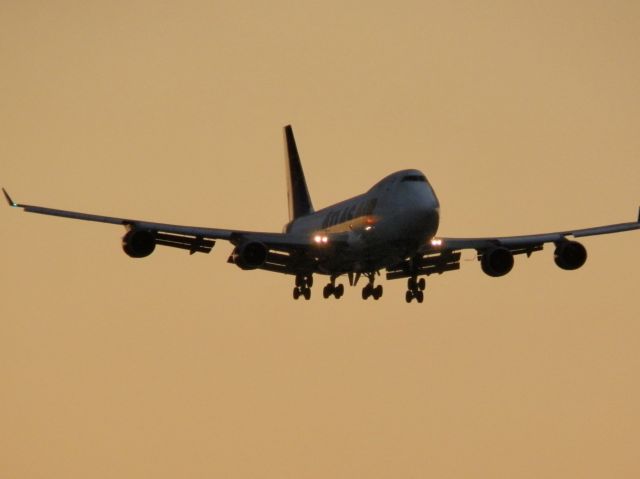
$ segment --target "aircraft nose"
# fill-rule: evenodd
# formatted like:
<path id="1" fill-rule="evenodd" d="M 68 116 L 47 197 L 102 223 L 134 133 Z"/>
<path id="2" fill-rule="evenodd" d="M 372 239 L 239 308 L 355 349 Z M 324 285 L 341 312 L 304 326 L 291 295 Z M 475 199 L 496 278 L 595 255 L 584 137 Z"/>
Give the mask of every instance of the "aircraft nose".
<path id="1" fill-rule="evenodd" d="M 440 211 L 437 201 L 422 201 L 413 208 L 412 215 L 417 226 L 420 230 L 428 232 L 433 235 L 437 230 L 439 225 Z"/>
<path id="2" fill-rule="evenodd" d="M 416 204 L 406 207 L 397 217 L 398 224 L 402 224 L 404 233 L 413 236 L 434 236 L 439 226 L 439 208 L 432 205 Z"/>

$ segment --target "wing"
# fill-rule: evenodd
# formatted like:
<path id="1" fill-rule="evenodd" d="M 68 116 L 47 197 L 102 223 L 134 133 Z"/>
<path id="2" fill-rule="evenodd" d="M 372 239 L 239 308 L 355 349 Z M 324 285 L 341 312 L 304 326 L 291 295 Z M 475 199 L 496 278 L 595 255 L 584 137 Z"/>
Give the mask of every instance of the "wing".
<path id="1" fill-rule="evenodd" d="M 513 266 L 513 255 L 522 254 L 529 256 L 534 252 L 542 250 L 545 244 L 553 243 L 556 248 L 554 256 L 557 266 L 569 270 L 580 268 L 585 263 L 587 254 L 583 246 L 571 238 L 577 238 L 635 230 L 640 229 L 640 209 L 636 221 L 586 228 L 539 234 L 499 237 L 456 238 L 450 237 L 434 238 L 429 244 L 425 245 L 416 257 L 404 261 L 387 269 L 387 279 L 405 278 L 422 274 L 427 275 L 460 269 L 461 250 L 475 249 L 484 272 L 495 277 L 507 274 Z"/>
<path id="2" fill-rule="evenodd" d="M 128 230 L 123 239 L 123 249 L 132 257 L 144 257 L 152 253 L 156 245 L 172 247 L 187 250 L 192 254 L 197 252 L 208 253 L 213 249 L 216 240 L 226 240 L 237 247 L 229 258 L 229 261 L 247 269 L 262 269 L 284 273 L 293 274 L 310 267 L 310 261 L 304 253 L 315 246 L 313 239 L 302 235 L 266 232 L 259 232 L 167 224 L 127 218 L 98 215 L 18 203 L 13 200 L 3 187 L 4 196 L 11 207 L 20 208 L 27 212 L 80 220 L 113 224 L 124 226 Z M 251 253 L 258 256 L 251 258 L 254 262 L 243 262 L 237 253 L 249 243 L 256 245 Z"/>
<path id="3" fill-rule="evenodd" d="M 500 246 L 505 247 L 511 250 L 528 249 L 548 243 L 557 243 L 562 241 L 566 241 L 569 236 L 576 238 L 606 234 L 621 232 L 640 229 L 640 209 L 638 219 L 633 222 L 622 223 L 581 229 L 568 230 L 557 232 L 518 236 L 473 238 L 439 238 L 433 241 L 431 247 L 452 250 L 471 249 L 482 250 L 491 247 Z"/>

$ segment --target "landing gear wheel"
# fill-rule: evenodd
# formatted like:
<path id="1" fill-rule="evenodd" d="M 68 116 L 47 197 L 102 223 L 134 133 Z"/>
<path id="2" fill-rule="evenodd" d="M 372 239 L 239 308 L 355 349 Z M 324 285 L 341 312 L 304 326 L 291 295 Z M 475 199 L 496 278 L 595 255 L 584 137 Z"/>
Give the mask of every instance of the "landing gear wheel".
<path id="1" fill-rule="evenodd" d="M 363 300 L 367 300 L 370 296 L 372 296 L 374 288 L 373 287 L 371 284 L 367 284 L 363 289 L 362 292 L 362 296 Z"/>
<path id="2" fill-rule="evenodd" d="M 417 276 L 413 276 L 408 279 L 407 284 L 408 289 L 406 293 L 405 298 L 406 302 L 409 303 L 415 298 L 418 303 L 422 303 L 424 299 L 424 291 L 426 287 L 426 282 L 425 278 L 417 278 Z"/>
<path id="3" fill-rule="evenodd" d="M 344 287 L 342 284 L 336 285 L 333 283 L 328 283 L 323 289 L 323 297 L 326 299 L 333 295 L 336 299 L 340 299 L 344 293 Z"/>
<path id="4" fill-rule="evenodd" d="M 323 289 L 323 296 L 326 300 L 327 299 L 333 294 L 334 294 L 333 287 L 331 284 L 327 284 Z"/>
<path id="5" fill-rule="evenodd" d="M 368 278 L 368 283 L 362 290 L 362 298 L 365 300 L 372 296 L 377 301 L 382 295 L 382 285 L 375 286 L 375 281 L 376 275 L 380 275 L 379 271 L 373 271 L 371 272 L 363 273 L 364 276 Z"/>
<path id="6" fill-rule="evenodd" d="M 295 276 L 295 286 L 293 292 L 293 296 L 294 300 L 298 300 L 300 296 L 304 296 L 305 300 L 309 300 L 311 296 L 311 288 L 313 284 L 313 277 L 311 273 L 307 275 L 307 274 L 300 273 Z"/>
<path id="7" fill-rule="evenodd" d="M 373 287 L 372 295 L 374 299 L 374 300 L 378 300 L 381 296 L 382 298 L 383 291 L 383 289 L 382 285 L 379 285 L 374 288 Z"/>

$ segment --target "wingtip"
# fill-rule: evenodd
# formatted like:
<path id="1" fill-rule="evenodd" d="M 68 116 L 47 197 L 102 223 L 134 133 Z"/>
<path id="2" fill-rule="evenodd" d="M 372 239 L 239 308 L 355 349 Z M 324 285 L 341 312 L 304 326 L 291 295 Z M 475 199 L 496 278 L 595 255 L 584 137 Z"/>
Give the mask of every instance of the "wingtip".
<path id="1" fill-rule="evenodd" d="M 2 188 L 3 193 L 9 205 L 13 207 L 17 207 L 19 205 L 13 201 L 8 193 L 5 188 Z"/>

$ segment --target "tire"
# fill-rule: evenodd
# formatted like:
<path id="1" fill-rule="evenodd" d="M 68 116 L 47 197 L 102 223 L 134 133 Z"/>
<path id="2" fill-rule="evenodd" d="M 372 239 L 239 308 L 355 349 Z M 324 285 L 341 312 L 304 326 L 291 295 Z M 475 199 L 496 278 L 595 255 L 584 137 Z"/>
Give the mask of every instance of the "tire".
<path id="1" fill-rule="evenodd" d="M 373 296 L 375 300 L 377 300 L 382 297 L 383 293 L 383 289 L 382 285 L 378 285 L 378 286 L 374 288 L 373 292 Z"/>
<path id="2" fill-rule="evenodd" d="M 367 300 L 370 297 L 372 293 L 372 289 L 369 284 L 362 289 L 362 298 L 363 300 Z"/>
<path id="3" fill-rule="evenodd" d="M 329 283 L 328 285 L 325 286 L 323 290 L 323 295 L 324 299 L 328 299 L 331 294 L 330 287 Z"/>

